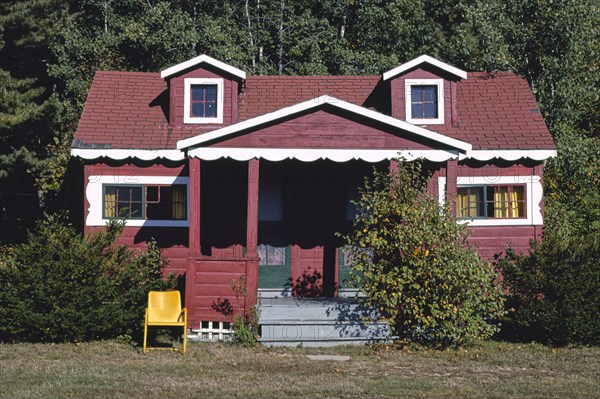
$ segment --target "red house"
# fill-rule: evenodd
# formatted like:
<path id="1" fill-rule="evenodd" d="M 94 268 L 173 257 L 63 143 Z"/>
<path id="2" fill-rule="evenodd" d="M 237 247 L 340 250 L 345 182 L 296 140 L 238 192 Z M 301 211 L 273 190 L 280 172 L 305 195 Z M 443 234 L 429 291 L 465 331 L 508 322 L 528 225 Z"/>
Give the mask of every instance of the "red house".
<path id="1" fill-rule="evenodd" d="M 286 295 L 332 297 L 343 294 L 348 270 L 341 241 L 333 233 L 348 231 L 355 213 L 350 201 L 356 197 L 359 184 L 374 166 L 388 169 L 400 154 L 406 160 L 423 159 L 432 176 L 428 187 L 441 201 L 454 201 L 457 220 L 472 227 L 471 243 L 485 258 L 503 250 L 508 243 L 523 250 L 543 227 L 543 162 L 557 153 L 526 80 L 510 72 L 485 73 L 464 71 L 424 55 L 377 76 L 247 76 L 244 71 L 203 55 L 156 73 L 97 71 L 72 146 L 72 156 L 83 159 L 85 182 L 85 231 L 101 228 L 113 217 L 127 218 L 123 241 L 136 246 L 154 237 L 170 262 L 169 270 L 185 276 L 185 300 L 192 328 L 203 321 L 221 321 L 225 318 L 210 307 L 220 297 L 231 296 L 230 279 L 245 274 L 249 293 L 245 306 L 252 306 L 259 296 Z"/>

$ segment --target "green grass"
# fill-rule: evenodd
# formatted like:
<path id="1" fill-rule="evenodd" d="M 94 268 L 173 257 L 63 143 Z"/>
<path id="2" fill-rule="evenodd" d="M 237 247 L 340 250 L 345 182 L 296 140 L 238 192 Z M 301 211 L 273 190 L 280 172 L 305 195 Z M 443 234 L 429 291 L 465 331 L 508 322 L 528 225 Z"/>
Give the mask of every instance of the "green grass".
<path id="1" fill-rule="evenodd" d="M 226 344 L 190 344 L 186 355 L 168 351 L 153 351 L 143 356 L 137 347 L 113 341 L 78 344 L 26 344 L 0 345 L 0 397 L 13 399 L 28 398 L 259 398 L 557 398 L 600 398 L 600 348 L 568 348 L 554 349 L 535 344 L 527 345 L 488 342 L 465 349 L 445 351 L 380 347 L 347 347 L 320 349 L 246 349 Z M 351 356 L 348 362 L 313 361 L 306 358 L 306 354 L 341 354 Z"/>

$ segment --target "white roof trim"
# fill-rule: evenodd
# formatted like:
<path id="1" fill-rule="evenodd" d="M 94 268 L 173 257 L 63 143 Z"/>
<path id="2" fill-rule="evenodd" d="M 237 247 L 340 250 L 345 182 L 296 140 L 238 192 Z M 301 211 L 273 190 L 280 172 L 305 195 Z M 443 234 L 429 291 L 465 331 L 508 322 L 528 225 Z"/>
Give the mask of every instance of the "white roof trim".
<path id="1" fill-rule="evenodd" d="M 186 158 L 183 152 L 179 150 L 146 150 L 124 149 L 79 149 L 75 148 L 71 150 L 71 156 L 88 160 L 92 160 L 104 157 L 116 160 L 121 160 L 129 158 L 135 158 L 141 160 L 147 161 L 164 158 L 173 161 L 178 161 L 186 159 Z"/>
<path id="2" fill-rule="evenodd" d="M 427 55 L 422 55 L 397 67 L 384 73 L 383 78 L 384 81 L 392 78 L 414 67 L 423 63 L 427 63 L 432 65 L 454 75 L 463 79 L 467 79 L 467 72 L 466 72 L 436 59 Z"/>
<path id="3" fill-rule="evenodd" d="M 472 145 L 465 142 L 413 125 L 403 121 L 327 95 L 324 95 L 319 97 L 284 108 L 219 129 L 193 137 L 181 140 L 177 142 L 177 149 L 183 149 L 195 146 L 210 141 L 222 138 L 234 134 L 243 130 L 252 128 L 289 116 L 327 104 L 372 119 L 390 126 L 402 129 L 421 137 L 436 141 L 441 143 L 467 152 L 472 149 Z"/>
<path id="4" fill-rule="evenodd" d="M 194 58 L 176 65 L 170 67 L 162 71 L 161 72 L 161 78 L 163 79 L 178 73 L 184 70 L 188 69 L 201 63 L 205 63 L 209 64 L 230 74 L 238 77 L 241 79 L 246 79 L 246 73 L 243 71 L 230 65 L 226 64 L 211 57 L 207 55 L 203 54 Z"/>
<path id="5" fill-rule="evenodd" d="M 273 148 L 241 148 L 219 147 L 199 147 L 189 151 L 188 156 L 210 161 L 222 158 L 230 158 L 239 161 L 246 161 L 255 158 L 264 159 L 270 161 L 282 161 L 288 159 L 295 159 L 300 161 L 309 162 L 325 159 L 337 162 L 345 162 L 353 160 L 361 160 L 373 163 L 401 157 L 408 161 L 423 159 L 436 162 L 442 162 L 451 159 L 458 159 L 459 151 L 435 150 L 410 150 L 392 149 L 388 150 L 340 149 L 326 149 L 292 148 L 287 149 Z"/>
<path id="6" fill-rule="evenodd" d="M 527 158 L 538 161 L 549 159 L 557 156 L 557 150 L 473 150 L 466 154 L 460 154 L 460 160 L 467 159 L 474 159 L 482 161 L 488 161 L 496 158 L 509 161 L 513 161 L 524 158 Z"/>

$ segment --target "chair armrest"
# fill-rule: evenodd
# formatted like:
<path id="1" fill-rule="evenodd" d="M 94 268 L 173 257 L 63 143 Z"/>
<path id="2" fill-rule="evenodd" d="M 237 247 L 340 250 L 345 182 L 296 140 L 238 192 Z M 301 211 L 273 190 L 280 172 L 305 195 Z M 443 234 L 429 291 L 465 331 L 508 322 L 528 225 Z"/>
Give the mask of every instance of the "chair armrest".
<path id="1" fill-rule="evenodd" d="M 183 316 L 183 321 L 187 320 L 187 308 L 183 308 L 178 319 L 178 321 L 182 321 L 181 320 Z"/>

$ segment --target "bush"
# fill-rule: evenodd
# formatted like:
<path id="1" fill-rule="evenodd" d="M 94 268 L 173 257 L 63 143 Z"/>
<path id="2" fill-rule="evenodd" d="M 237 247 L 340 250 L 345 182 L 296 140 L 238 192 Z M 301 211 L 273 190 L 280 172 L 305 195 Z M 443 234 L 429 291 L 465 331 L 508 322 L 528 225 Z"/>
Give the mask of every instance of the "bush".
<path id="1" fill-rule="evenodd" d="M 533 340 L 554 345 L 562 345 L 575 343 L 600 344 L 600 319 L 598 315 L 600 308 L 600 240 L 589 237 L 585 239 L 566 239 L 549 231 L 542 243 L 533 243 L 528 256 L 519 255 L 509 249 L 506 256 L 499 261 L 499 266 L 503 271 L 505 284 L 510 294 L 507 301 L 508 315 L 503 327 L 503 337 L 523 341 Z"/>
<path id="2" fill-rule="evenodd" d="M 4 253 L 0 259 L 0 313 L 0 340 L 5 342 L 24 341 L 54 342 L 67 341 L 79 341 L 126 336 L 138 337 L 143 328 L 143 321 L 148 291 L 154 289 L 165 289 L 173 285 L 173 278 L 166 281 L 161 276 L 164 263 L 154 242 L 150 242 L 146 250 L 132 250 L 114 243 L 124 227 L 116 222 L 110 223 L 106 230 L 84 237 L 80 234 L 60 216 L 50 216 L 37 224 L 36 232 L 29 232 L 27 241 Z"/>
<path id="3" fill-rule="evenodd" d="M 497 274 L 489 263 L 483 262 L 474 250 L 467 247 L 467 228 L 457 223 L 448 206 L 441 207 L 438 202 L 425 188 L 427 179 L 423 177 L 420 163 L 400 163 L 398 175 L 376 172 L 372 183 L 366 181 L 356 205 L 359 212 L 354 224 L 354 232 L 344 237 L 351 252 L 352 275 L 355 283 L 366 296 L 365 303 L 378 309 L 397 335 L 405 339 L 426 344 L 447 345 L 461 344 L 472 338 L 489 338 L 498 328 L 492 323 L 503 314 L 502 293 L 497 282 Z"/>

